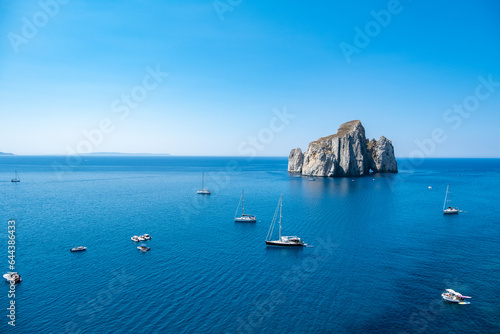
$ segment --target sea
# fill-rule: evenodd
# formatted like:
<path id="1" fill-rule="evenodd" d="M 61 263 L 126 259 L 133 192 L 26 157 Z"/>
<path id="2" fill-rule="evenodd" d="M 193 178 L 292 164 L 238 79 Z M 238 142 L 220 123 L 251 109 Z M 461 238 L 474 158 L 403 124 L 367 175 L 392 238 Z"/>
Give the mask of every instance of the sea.
<path id="1" fill-rule="evenodd" d="M 400 173 L 338 178 L 307 177 L 287 173 L 287 158 L 116 156 L 1 156 L 0 162 L 0 268 L 5 273 L 12 268 L 21 274 L 23 282 L 12 287 L 6 281 L 0 288 L 0 333 L 398 333 L 500 333 L 500 159 L 398 159 Z M 265 240 L 282 194 L 282 234 L 299 236 L 309 246 L 297 248 L 266 247 Z M 440 294 L 446 289 L 452 289 L 470 297 L 470 306 L 445 303 Z M 244 189 L 245 213 L 256 215 L 257 223 L 235 223 L 234 218 Z M 463 210 L 457 215 L 442 215 L 447 184 L 450 188 L 450 204 Z M 135 243 L 130 237 L 146 233 L 152 235 L 152 240 Z M 198 195 L 202 180 L 212 195 Z M 86 252 L 72 253 L 70 247 L 87 246 Z M 136 248 L 142 243 L 152 249 L 143 253 Z M 11 182 L 17 170 L 21 183 Z"/>

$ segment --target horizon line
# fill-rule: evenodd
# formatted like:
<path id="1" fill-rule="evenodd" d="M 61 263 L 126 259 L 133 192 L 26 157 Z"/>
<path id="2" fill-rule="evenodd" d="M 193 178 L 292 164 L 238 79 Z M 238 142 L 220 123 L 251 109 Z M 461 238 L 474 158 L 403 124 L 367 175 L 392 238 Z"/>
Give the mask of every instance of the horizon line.
<path id="1" fill-rule="evenodd" d="M 288 156 L 245 156 L 237 155 L 239 156 L 223 155 L 174 155 L 166 153 L 115 153 L 109 152 L 109 154 L 106 152 L 97 152 L 95 153 L 67 155 L 69 154 L 18 154 L 8 153 L 0 154 L 0 157 L 13 157 L 36 156 L 53 156 L 57 157 L 66 156 L 83 156 L 87 157 L 98 156 L 113 156 L 117 157 L 124 156 L 139 156 L 162 157 L 217 157 L 240 158 L 288 158 Z M 464 156 L 460 157 L 431 157 L 415 158 L 403 156 L 395 158 L 397 159 L 411 159 L 415 160 L 426 159 L 500 159 L 500 157 L 468 157 Z"/>

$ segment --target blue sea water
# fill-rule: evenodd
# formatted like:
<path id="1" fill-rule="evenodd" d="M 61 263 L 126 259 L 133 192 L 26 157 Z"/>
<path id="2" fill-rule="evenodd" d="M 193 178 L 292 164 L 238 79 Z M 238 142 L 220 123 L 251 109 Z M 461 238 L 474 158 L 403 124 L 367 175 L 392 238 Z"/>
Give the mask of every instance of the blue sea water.
<path id="1" fill-rule="evenodd" d="M 65 157 L 0 156 L 0 249 L 3 254 L 2 271 L 8 272 L 8 219 L 16 219 L 16 269 L 24 278 L 15 290 L 16 316 L 15 329 L 8 325 L 9 285 L 2 287 L 0 332 L 35 333 L 350 333 L 500 333 L 500 232 L 499 219 L 500 159 L 428 159 L 416 166 L 411 160 L 399 159 L 400 173 L 356 178 L 317 178 L 313 181 L 287 173 L 287 158 L 87 157 L 68 166 Z M 312 247 L 296 249 L 266 248 L 264 241 L 281 193 L 283 196 L 283 234 L 299 236 Z M 447 287 L 473 297 L 470 305 L 445 304 L 439 296 Z M 258 223 L 235 223 L 233 219 L 243 188 L 245 192 L 245 212 L 257 215 Z M 456 216 L 442 216 L 442 208 L 447 183 L 450 187 L 453 204 L 466 211 Z M 154 238 L 146 243 L 152 250 L 147 253 L 140 253 L 129 237 L 147 232 Z M 213 192 L 211 196 L 196 195 L 205 171 L 205 186 Z M 80 245 L 88 246 L 87 252 L 70 253 L 69 248 Z M 11 183 L 15 170 L 19 171 L 20 183 Z"/>

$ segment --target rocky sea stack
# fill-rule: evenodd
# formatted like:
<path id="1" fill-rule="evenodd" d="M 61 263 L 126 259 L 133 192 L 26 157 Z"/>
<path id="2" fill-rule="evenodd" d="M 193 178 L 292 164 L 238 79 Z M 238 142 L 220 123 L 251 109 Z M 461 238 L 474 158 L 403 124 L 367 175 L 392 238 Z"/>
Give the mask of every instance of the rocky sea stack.
<path id="1" fill-rule="evenodd" d="M 295 148 L 290 152 L 288 164 L 288 171 L 310 176 L 327 176 L 331 177 L 354 176 L 361 176 L 370 174 L 370 172 L 379 173 L 398 173 L 397 163 L 394 154 L 394 149 L 391 141 L 383 136 L 377 141 L 373 138 L 370 142 L 365 136 L 365 130 L 359 120 L 354 120 L 341 125 L 336 134 L 321 138 L 309 144 L 306 152 L 303 154 L 300 148 Z"/>

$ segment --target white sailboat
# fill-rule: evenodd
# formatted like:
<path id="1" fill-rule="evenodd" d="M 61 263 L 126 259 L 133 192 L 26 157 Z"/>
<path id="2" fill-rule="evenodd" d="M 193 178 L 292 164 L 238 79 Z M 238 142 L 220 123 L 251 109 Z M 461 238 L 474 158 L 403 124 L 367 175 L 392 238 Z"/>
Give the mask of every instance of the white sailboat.
<path id="1" fill-rule="evenodd" d="M 202 174 L 202 189 L 197 191 L 197 194 L 208 195 L 212 194 L 211 193 L 209 190 L 204 188 L 204 171 Z"/>
<path id="2" fill-rule="evenodd" d="M 240 202 L 241 202 L 242 212 L 241 216 L 239 217 L 236 216 L 237 213 L 239 208 L 239 203 L 235 214 L 234 221 L 237 222 L 256 222 L 256 218 L 254 215 L 244 214 L 244 192 L 242 189 L 242 194 Z"/>
<path id="3" fill-rule="evenodd" d="M 20 180 L 17 173 L 17 169 L 15 172 L 15 178 L 11 179 L 11 182 L 20 182 Z"/>
<path id="4" fill-rule="evenodd" d="M 459 209 L 455 207 L 450 206 L 449 203 L 451 200 L 450 201 L 449 190 L 449 185 L 448 183 L 447 188 L 443 209 L 443 214 L 457 214 L 459 213 Z"/>
<path id="5" fill-rule="evenodd" d="M 281 233 L 282 228 L 281 224 L 282 220 L 282 209 L 283 195 L 281 195 L 278 205 L 275 212 L 274 217 L 267 235 L 266 240 L 266 245 L 271 246 L 278 246 L 294 247 L 308 246 L 301 239 L 296 236 L 282 236 Z M 269 240 L 272 236 L 277 217 L 278 209 L 279 211 L 279 236 L 278 240 Z"/>

